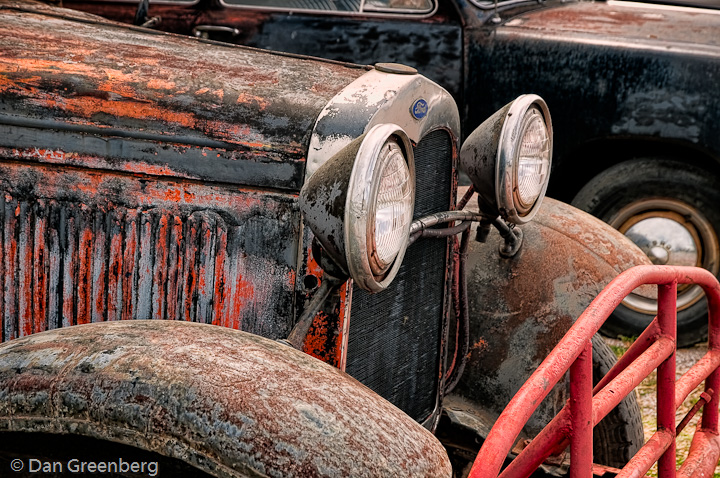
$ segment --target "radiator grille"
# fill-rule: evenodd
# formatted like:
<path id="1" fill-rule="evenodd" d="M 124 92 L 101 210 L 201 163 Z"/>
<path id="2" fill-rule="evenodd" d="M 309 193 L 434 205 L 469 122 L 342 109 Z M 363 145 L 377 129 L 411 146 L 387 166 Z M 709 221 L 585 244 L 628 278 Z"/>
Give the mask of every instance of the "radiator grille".
<path id="1" fill-rule="evenodd" d="M 295 256 L 289 255 L 298 218 L 293 197 L 261 195 L 206 185 L 140 180 L 127 176 L 13 164 L 0 165 L 0 338 L 4 341 L 49 329 L 100 321 L 134 319 L 174 319 L 210 323 L 240 329 L 273 338 L 286 336 L 291 327 L 288 311 L 293 301 Z M 182 201 L 177 198 L 189 197 L 192 201 Z"/>
<path id="2" fill-rule="evenodd" d="M 442 323 L 447 257 L 447 240 L 420 240 L 409 248 L 397 277 L 388 289 L 378 294 L 370 294 L 358 289 L 353 291 L 348 347 L 347 372 L 417 420 L 422 421 L 431 414 L 435 406 L 440 361 L 439 352 Z M 430 213 L 449 209 L 452 178 L 452 142 L 447 132 L 439 130 L 428 134 L 415 148 L 416 186 L 415 219 Z"/>

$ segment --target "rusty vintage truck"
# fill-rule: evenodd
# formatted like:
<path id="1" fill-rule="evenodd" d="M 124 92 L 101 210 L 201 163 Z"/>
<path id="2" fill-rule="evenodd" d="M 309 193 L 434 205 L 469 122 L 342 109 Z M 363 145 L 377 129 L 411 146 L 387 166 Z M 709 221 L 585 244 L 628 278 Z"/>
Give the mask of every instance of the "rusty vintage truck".
<path id="1" fill-rule="evenodd" d="M 716 86 L 720 77 L 720 4 L 715 0 L 580 1 L 554 0 L 163 0 L 64 0 L 64 5 L 125 22 L 146 22 L 152 28 L 269 49 L 359 63 L 392 61 L 410 65 L 448 90 L 459 105 L 463 134 L 467 134 L 508 101 L 528 91 L 541 95 L 552 109 L 556 139 L 549 195 L 593 214 L 627 235 L 657 264 L 696 265 L 720 274 L 720 134 L 720 91 Z M 682 286 L 679 301 L 679 341 L 686 346 L 707 339 L 705 302 L 700 287 Z M 655 315 L 653 297 L 632 293 L 602 329 L 612 335 L 637 336 Z"/>
<path id="2" fill-rule="evenodd" d="M 403 64 L 360 66 L 209 42 L 115 23 L 90 15 L 34 3 L 0 2 L 0 334 L 0 473 L 70 473 L 79 462 L 102 470 L 145 463 L 144 474 L 171 476 L 463 476 L 506 405 L 604 286 L 621 271 L 648 259 L 624 237 L 593 217 L 544 196 L 551 164 L 553 135 L 549 111 L 541 97 L 524 94 L 491 116 L 461 146 L 458 107 L 448 92 Z M 626 464 L 642 445 L 642 426 L 634 396 L 616 395 L 615 408 L 595 421 L 595 446 L 582 458 L 607 473 Z M 524 411 L 539 409 L 519 431 L 505 426 L 516 447 L 494 453 L 496 461 L 510 459 L 562 409 L 568 394 L 563 368 L 559 376 L 541 383 L 543 398 L 523 406 Z M 597 383 L 616 360 L 602 340 L 592 341 L 592 376 Z M 556 477 L 568 472 L 561 439 L 553 459 L 532 465 Z M 472 190 L 457 198 L 457 165 L 473 180 Z M 477 209 L 464 208 L 476 191 Z M 560 349 L 579 358 L 575 344 Z M 588 347 L 594 330 L 576 345 Z"/>

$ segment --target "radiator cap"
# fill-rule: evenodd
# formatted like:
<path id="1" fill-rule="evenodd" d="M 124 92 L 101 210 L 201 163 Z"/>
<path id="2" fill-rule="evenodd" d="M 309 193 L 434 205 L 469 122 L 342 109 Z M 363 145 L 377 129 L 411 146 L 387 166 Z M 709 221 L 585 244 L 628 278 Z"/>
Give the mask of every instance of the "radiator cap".
<path id="1" fill-rule="evenodd" d="M 396 74 L 410 75 L 414 75 L 419 74 L 415 68 L 403 64 L 395 63 L 375 63 L 375 69 L 382 72 Z"/>

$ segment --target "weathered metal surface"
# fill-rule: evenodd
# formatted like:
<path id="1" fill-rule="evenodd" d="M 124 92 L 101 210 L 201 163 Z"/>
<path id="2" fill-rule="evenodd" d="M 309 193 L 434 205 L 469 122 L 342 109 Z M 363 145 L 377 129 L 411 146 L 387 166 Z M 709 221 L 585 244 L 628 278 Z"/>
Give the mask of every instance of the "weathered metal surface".
<path id="1" fill-rule="evenodd" d="M 155 4 L 150 7 L 151 16 L 160 16 L 162 20 L 156 29 L 190 35 L 195 25 L 211 25 L 235 28 L 240 32 L 236 35 L 212 34 L 212 39 L 277 51 L 289 52 L 363 64 L 373 64 L 379 62 L 392 62 L 413 65 L 421 74 L 433 78 L 443 78 L 443 86 L 460 102 L 462 93 L 462 35 L 461 24 L 451 2 L 440 2 L 438 11 L 431 17 L 417 22 L 412 14 L 406 19 L 380 19 L 364 16 L 355 18 L 337 15 L 338 12 L 291 14 L 279 11 L 270 12 L 245 8 L 220 7 L 204 0 L 192 6 Z M 114 20 L 132 23 L 137 6 L 133 4 L 65 1 L 64 6 L 94 13 Z"/>
<path id="2" fill-rule="evenodd" d="M 517 95 L 530 91 L 543 97 L 551 108 L 556 138 L 553 160 L 554 170 L 548 194 L 568 202 L 591 177 L 616 162 L 638 156 L 672 156 L 716 170 L 720 157 L 720 139 L 713 126 L 720 122 L 719 109 L 712 106 L 720 103 L 720 94 L 714 83 L 720 75 L 720 15 L 670 9 L 660 10 L 633 2 L 577 2 L 507 17 L 501 26 L 491 28 L 478 23 L 469 30 L 466 62 L 470 70 L 466 85 L 467 91 L 483 91 L 482 100 L 472 104 L 464 118 L 464 128 L 471 128 Z"/>
<path id="3" fill-rule="evenodd" d="M 394 122 L 405 126 L 425 164 L 417 186 L 423 192 L 415 205 L 420 214 L 448 209 L 454 201 L 459 114 L 449 93 L 419 75 L 408 77 L 327 62 L 297 58 L 140 30 L 91 18 L 50 8 L 4 4 L 5 29 L 20 31 L 19 42 L 0 39 L 2 94 L 0 106 L 9 113 L 0 119 L 0 149 L 7 205 L 3 214 L 3 247 L 7 247 L 7 259 L 2 261 L 3 327 L 5 340 L 50 328 L 115 319 L 161 318 L 193 320 L 240 328 L 270 338 L 285 337 L 321 278 L 308 254 L 312 236 L 303 229 L 295 192 L 303 180 L 310 152 L 324 160 L 324 143 L 313 149 L 315 139 L 333 145 L 362 133 L 371 123 Z M 447 314 L 447 243 L 436 240 L 414 248 L 412 258 L 403 263 L 408 272 L 386 296 L 365 297 L 353 313 L 358 341 L 349 341 L 349 286 L 318 315 L 303 350 L 340 367 L 355 368 L 357 377 L 431 428 L 439 410 L 439 388 L 444 346 L 441 340 Z M 421 96 L 430 109 L 424 118 L 413 118 L 410 107 Z M 380 353 L 393 355 L 398 360 L 374 360 Z M 401 370 L 393 364 L 402 360 L 409 365 Z M 352 357 L 351 344 L 361 349 Z"/>
<path id="4" fill-rule="evenodd" d="M 295 196 L 256 192 L 235 187 L 167 181 L 102 172 L 65 169 L 18 163 L 0 164 L 0 222 L 3 232 L 0 238 L 0 316 L 3 341 L 48 329 L 92 322 L 126 319 L 175 319 L 197 321 L 237 328 L 273 338 L 284 337 L 291 328 L 300 219 Z"/>
<path id="5" fill-rule="evenodd" d="M 301 230 L 295 195 L 272 192 L 281 189 L 298 189 L 303 181 L 306 150 L 317 115 L 338 90 L 365 72 L 361 69 L 229 46 L 214 46 L 175 36 L 140 31 L 83 14 L 33 3 L 14 4 L 0 2 L 0 111 L 0 160 L 3 164 L 0 250 L 4 253 L 0 266 L 2 340 L 7 340 L 48 329 L 82 323 L 133 318 L 166 318 L 198 321 L 238 328 L 272 338 L 284 337 L 292 329 Z M 267 185 L 265 191 L 227 185 Z"/>
<path id="6" fill-rule="evenodd" d="M 460 105 L 464 136 L 511 99 L 529 92 L 541 95 L 551 108 L 556 136 L 554 155 L 554 177 L 549 191 L 552 196 L 568 202 L 591 177 L 614 163 L 639 155 L 671 156 L 701 164 L 715 171 L 720 160 L 720 140 L 713 126 L 720 122 L 719 93 L 715 83 L 720 74 L 720 16 L 701 9 L 656 8 L 636 2 L 531 2 L 499 6 L 500 24 L 489 22 L 494 10 L 481 10 L 467 0 L 440 2 L 438 11 L 429 18 L 406 17 L 385 19 L 339 15 L 335 12 L 294 15 L 257 9 L 218 7 L 204 0 L 193 6 L 153 5 L 154 12 L 166 19 L 158 28 L 189 34 L 195 24 L 222 25 L 240 29 L 240 35 L 216 37 L 225 41 L 363 63 L 394 61 L 417 67 L 419 71 L 449 90 Z M 65 2 L 70 6 L 131 22 L 136 7 L 115 2 Z"/>
<path id="7" fill-rule="evenodd" d="M 300 476 L 367 477 L 407 476 L 450 477 L 451 471 L 444 449 L 432 435 L 392 405 L 340 371 L 291 348 L 260 337 L 220 327 L 172 321 L 135 321 L 86 325 L 39 334 L 0 345 L 0 430 L 76 434 L 124 443 L 185 461 L 218 477 L 261 476 Z"/>
<path id="8" fill-rule="evenodd" d="M 694 434 L 689 453 L 687 458 L 683 463 L 677 473 L 677 478 L 687 478 L 695 476 L 713 476 L 720 454 L 720 441 L 717 434 L 707 430 L 699 429 Z"/>
<path id="9" fill-rule="evenodd" d="M 304 162 L 312 128 L 319 112 L 341 88 L 363 74 L 365 70 L 327 62 L 305 60 L 228 45 L 209 46 L 195 39 L 142 31 L 103 20 L 66 21 L 63 9 L 45 13 L 48 7 L 33 11 L 33 4 L 3 2 L 1 6 L 3 18 L 0 24 L 0 106 L 1 146 L 18 148 L 18 159 L 156 174 L 298 190 L 303 182 Z M 58 131 L 68 134 L 65 140 L 57 141 Z M 33 155 L 34 148 L 54 153 Z"/>
<path id="10" fill-rule="evenodd" d="M 506 30 L 535 31 L 553 35 L 587 35 L 599 40 L 600 36 L 605 37 L 607 42 L 625 42 L 628 48 L 644 47 L 652 50 L 661 49 L 686 52 L 690 48 L 696 49 L 695 54 L 702 54 L 707 46 L 707 53 L 717 53 L 720 43 L 720 38 L 712 34 L 717 32 L 718 22 L 717 14 L 711 14 L 703 10 L 681 9 L 658 9 L 648 5 L 640 5 L 630 2 L 610 2 L 606 5 L 579 2 L 560 8 L 547 9 L 519 16 L 508 21 L 505 25 Z"/>
<path id="11" fill-rule="evenodd" d="M 639 266 L 622 273 L 603 290 L 523 386 L 499 418 L 481 449 L 470 473 L 470 477 L 524 476 L 557 446 L 564 447 L 564 440 L 581 432 L 574 421 L 573 400 L 523 452 L 500 474 L 505 454 L 511 449 L 524 424 L 550 390 L 576 362 L 592 337 L 623 298 L 641 284 L 659 284 L 657 327 L 652 342 L 639 341 L 628 350 L 638 357 L 629 364 L 618 364 L 607 374 L 613 377 L 605 386 L 594 388 L 592 399 L 586 392 L 584 400 L 592 402 L 592 417 L 589 423 L 583 423 L 583 429 L 598 422 L 611 407 L 615 406 L 653 370 L 658 367 L 658 432 L 622 470 L 620 477 L 641 476 L 659 459 L 659 477 L 674 477 L 676 472 L 674 439 L 675 435 L 675 411 L 687 397 L 688 392 L 705 378 L 705 388 L 715 390 L 720 383 L 720 363 L 717 359 L 720 348 L 720 284 L 712 274 L 704 269 L 678 266 Z M 699 284 L 708 296 L 710 336 L 707 355 L 693 367 L 693 371 L 676 380 L 674 366 L 677 286 L 681 282 Z M 715 395 L 705 407 L 700 437 L 693 448 L 693 463 L 686 476 L 711 476 L 720 455 L 718 444 L 718 399 Z M 578 456 L 571 464 L 571 476 L 590 477 L 592 472 L 587 462 L 592 456 Z M 583 379 L 591 384 L 592 377 L 586 375 Z"/>
<path id="12" fill-rule="evenodd" d="M 344 371 L 347 359 L 347 346 L 352 287 L 346 282 L 335 295 L 330 297 L 325 308 L 317 314 L 306 338 L 303 351 L 308 354 L 334 366 Z M 303 283 L 304 299 L 308 299 L 311 294 L 316 291 L 322 280 L 323 270 L 312 255 L 311 246 L 305 253 L 307 268 L 300 271 L 304 271 Z M 310 236 L 309 228 L 305 233 Z"/>
<path id="13" fill-rule="evenodd" d="M 593 379 L 592 352 L 592 339 L 588 337 L 580 354 L 569 370 L 570 394 L 569 408 L 571 409 L 571 426 L 574 432 L 571 437 L 571 453 L 570 460 L 572 464 L 571 478 L 591 477 L 593 472 L 593 412 L 592 401 Z"/>
<path id="14" fill-rule="evenodd" d="M 502 241 L 497 231 L 492 231 L 486 244 L 471 242 L 467 265 L 470 315 L 471 319 L 469 360 L 463 377 L 453 393 L 480 404 L 490 412 L 499 414 L 524 382 L 537 367 L 593 299 L 618 273 L 635 265 L 649 264 L 647 257 L 623 236 L 595 218 L 568 205 L 546 198 L 534 221 L 521 227 L 524 234 L 523 245 L 518 254 L 510 259 L 503 258 L 497 253 Z M 526 430 L 531 436 L 536 433 L 563 407 L 565 394 L 559 389 L 553 399 L 543 404 L 541 411 L 531 420 Z"/>

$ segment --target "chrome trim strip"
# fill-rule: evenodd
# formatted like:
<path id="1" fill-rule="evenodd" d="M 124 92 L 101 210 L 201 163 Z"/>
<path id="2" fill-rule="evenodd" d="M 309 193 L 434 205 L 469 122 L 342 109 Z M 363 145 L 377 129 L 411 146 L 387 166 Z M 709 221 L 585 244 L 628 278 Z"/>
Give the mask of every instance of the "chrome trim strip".
<path id="1" fill-rule="evenodd" d="M 220 5 L 229 8 L 233 8 L 257 11 L 260 12 L 277 12 L 281 13 L 294 14 L 298 13 L 303 14 L 328 15 L 339 16 L 355 16 L 379 18 L 404 18 L 411 17 L 417 19 L 423 19 L 433 16 L 437 11 L 439 7 L 437 0 L 433 0 L 433 6 L 430 10 L 420 11 L 397 9 L 389 9 L 385 11 L 378 10 L 342 11 L 315 9 L 284 8 L 278 7 L 264 7 L 256 5 L 241 5 L 228 3 L 226 0 L 219 0 Z M 530 0 L 520 0 L 524 2 Z"/>
<path id="2" fill-rule="evenodd" d="M 498 8 L 511 6 L 515 5 L 522 4 L 545 3 L 543 0 L 507 0 L 505 1 L 498 1 L 497 6 Z M 495 4 L 493 1 L 487 0 L 483 2 L 476 0 L 470 0 L 471 3 L 478 8 L 484 11 L 494 10 Z"/>
<path id="3" fill-rule="evenodd" d="M 149 0 L 150 5 L 157 4 L 169 5 L 188 6 L 192 6 L 197 4 L 201 1 L 199 0 Z M 92 3 L 97 4 L 109 2 L 112 3 L 126 3 L 135 5 L 139 2 L 131 0 L 88 0 Z"/>

